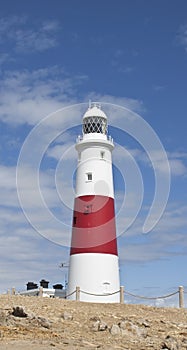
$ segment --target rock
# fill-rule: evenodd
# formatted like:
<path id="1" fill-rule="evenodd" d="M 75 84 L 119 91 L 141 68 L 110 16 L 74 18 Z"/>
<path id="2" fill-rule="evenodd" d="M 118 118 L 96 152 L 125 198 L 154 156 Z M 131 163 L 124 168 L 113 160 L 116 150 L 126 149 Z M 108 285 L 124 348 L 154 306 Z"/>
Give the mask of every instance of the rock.
<path id="1" fill-rule="evenodd" d="M 126 330 L 127 328 L 127 321 L 121 321 L 118 325 L 121 329 Z"/>
<path id="2" fill-rule="evenodd" d="M 182 341 L 184 347 L 185 345 L 187 349 L 187 338 L 183 338 Z"/>
<path id="3" fill-rule="evenodd" d="M 179 350 L 180 348 L 178 343 L 176 339 L 175 338 L 168 335 L 165 339 L 166 340 L 162 343 L 161 347 L 162 345 L 161 349 L 164 350 Z"/>
<path id="4" fill-rule="evenodd" d="M 97 321 L 93 323 L 91 328 L 93 332 L 94 331 L 95 332 L 99 331 L 99 328 L 100 322 L 98 319 Z"/>
<path id="5" fill-rule="evenodd" d="M 100 321 L 100 318 L 97 316 L 92 316 L 94 317 L 90 317 L 89 320 L 92 321 Z"/>
<path id="6" fill-rule="evenodd" d="M 134 324 L 130 321 L 121 321 L 118 325 L 121 330 L 122 330 L 122 334 L 124 335 L 128 335 L 129 334 L 134 335 L 139 337 L 140 336 L 146 337 L 147 333 L 144 328 L 140 327 L 136 324 Z"/>
<path id="7" fill-rule="evenodd" d="M 62 313 L 62 318 L 65 320 L 73 320 L 73 315 L 70 313 L 66 311 L 64 311 L 63 315 Z"/>
<path id="8" fill-rule="evenodd" d="M 105 331 L 108 327 L 106 323 L 102 321 L 100 321 L 99 326 L 99 331 Z"/>
<path id="9" fill-rule="evenodd" d="M 81 342 L 81 346 L 86 347 L 88 349 L 95 349 L 99 347 L 98 345 L 92 343 L 85 340 L 82 340 Z"/>
<path id="10" fill-rule="evenodd" d="M 34 317 L 29 317 L 29 324 L 36 327 L 40 326 L 48 329 L 51 327 L 52 323 L 52 322 L 43 317 L 37 316 L 39 317 L 35 316 L 32 316 Z"/>
<path id="11" fill-rule="evenodd" d="M 150 328 L 150 323 L 146 320 L 142 319 L 144 320 L 138 320 L 138 324 L 141 325 L 142 325 L 146 328 Z"/>
<path id="12" fill-rule="evenodd" d="M 48 329 L 51 327 L 51 322 L 46 319 L 43 317 L 37 317 L 37 320 L 40 326 L 41 326 Z"/>
<path id="13" fill-rule="evenodd" d="M 105 331 L 108 327 L 108 326 L 105 322 L 98 320 L 97 321 L 93 323 L 91 327 L 92 331 L 96 332 L 101 331 Z"/>
<path id="14" fill-rule="evenodd" d="M 146 337 L 147 333 L 145 330 L 145 329 L 142 328 L 137 325 L 132 325 L 132 332 L 133 334 L 139 336 L 137 337 L 143 336 L 141 337 Z"/>
<path id="15" fill-rule="evenodd" d="M 7 317 L 5 312 L 1 311 L 0 312 L 0 324 L 1 326 L 5 326 L 7 323 Z"/>
<path id="16" fill-rule="evenodd" d="M 177 324 L 178 327 L 187 328 L 187 324 L 185 323 L 184 323 Z"/>
<path id="17" fill-rule="evenodd" d="M 120 335 L 121 334 L 121 330 L 119 326 L 115 324 L 113 324 L 110 330 L 110 333 L 113 335 Z"/>
<path id="18" fill-rule="evenodd" d="M 16 317 L 24 318 L 29 316 L 28 315 L 24 310 L 22 307 L 16 306 L 18 307 L 13 307 L 12 315 Z"/>

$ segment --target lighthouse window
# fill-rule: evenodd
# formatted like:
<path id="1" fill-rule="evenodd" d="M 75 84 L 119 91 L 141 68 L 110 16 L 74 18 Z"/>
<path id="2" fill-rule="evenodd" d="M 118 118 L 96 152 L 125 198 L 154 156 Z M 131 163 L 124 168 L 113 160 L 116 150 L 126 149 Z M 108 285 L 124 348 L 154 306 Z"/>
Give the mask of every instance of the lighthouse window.
<path id="1" fill-rule="evenodd" d="M 88 181 L 92 181 L 92 173 L 87 173 L 87 179 Z"/>
<path id="2" fill-rule="evenodd" d="M 84 214 L 86 215 L 91 213 L 92 211 L 92 205 L 86 205 L 84 208 Z"/>
<path id="3" fill-rule="evenodd" d="M 95 116 L 91 117 L 85 118 L 83 125 L 83 131 L 85 134 L 92 133 L 98 133 L 107 134 L 107 121 L 102 117 L 98 117 Z"/>
<path id="4" fill-rule="evenodd" d="M 77 221 L 77 217 L 75 215 L 73 218 L 73 224 L 76 225 Z"/>

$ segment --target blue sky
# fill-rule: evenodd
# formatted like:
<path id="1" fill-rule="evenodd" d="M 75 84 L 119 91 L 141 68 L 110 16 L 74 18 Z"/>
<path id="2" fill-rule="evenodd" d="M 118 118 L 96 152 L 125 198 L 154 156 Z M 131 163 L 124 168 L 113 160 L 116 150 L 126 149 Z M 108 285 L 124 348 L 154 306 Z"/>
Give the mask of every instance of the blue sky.
<path id="1" fill-rule="evenodd" d="M 61 0 L 29 2 L 8 0 L 0 3 L 0 107 L 0 224 L 1 241 L 0 266 L 1 270 L 0 291 L 3 292 L 14 286 L 20 291 L 29 280 L 37 282 L 42 278 L 48 279 L 51 283 L 63 282 L 67 271 L 58 267 L 61 262 L 68 261 L 69 251 L 67 247 L 71 234 L 71 226 L 73 195 L 73 176 L 76 166 L 76 153 L 73 146 L 80 129 L 81 117 L 85 110 L 89 99 L 103 102 L 103 108 L 107 110 L 109 103 L 123 106 L 140 115 L 153 129 L 159 138 L 167 154 L 171 169 L 171 185 L 169 199 L 162 218 L 149 234 L 142 234 L 142 227 L 153 199 L 155 188 L 154 173 L 147 155 L 139 142 L 119 129 L 120 124 L 123 131 L 126 127 L 127 110 L 119 123 L 114 110 L 110 109 L 112 126 L 110 132 L 115 142 L 114 163 L 118 169 L 114 171 L 117 211 L 123 203 L 125 185 L 124 164 L 137 165 L 142 178 L 144 191 L 141 208 L 132 226 L 122 235 L 125 215 L 129 217 L 137 201 L 137 191 L 129 190 L 128 205 L 123 213 L 117 218 L 118 242 L 120 262 L 121 283 L 129 291 L 149 296 L 166 294 L 177 289 L 179 285 L 187 286 L 186 280 L 187 244 L 186 234 L 187 220 L 187 140 L 186 136 L 187 86 L 187 2 L 182 0 L 176 1 L 127 1 L 59 1 Z M 20 186 L 26 212 L 30 215 L 31 224 L 25 217 L 17 196 L 16 169 L 22 145 L 25 140 L 29 140 L 26 156 L 29 167 L 22 169 Z M 43 146 L 40 168 L 40 189 L 49 212 L 58 219 L 54 223 L 49 214 L 39 206 L 40 201 L 34 187 L 34 171 L 36 158 Z M 163 163 L 157 162 L 159 172 L 164 174 Z M 85 103 L 63 111 L 62 108 L 80 103 Z M 40 227 L 43 236 L 35 231 L 33 226 Z M 41 122 L 43 129 L 37 129 L 36 125 Z M 51 114 L 50 119 L 41 120 Z M 63 229 L 59 221 L 63 220 Z M 167 301 L 171 305 L 176 301 Z M 127 158 L 126 150 L 131 158 Z"/>

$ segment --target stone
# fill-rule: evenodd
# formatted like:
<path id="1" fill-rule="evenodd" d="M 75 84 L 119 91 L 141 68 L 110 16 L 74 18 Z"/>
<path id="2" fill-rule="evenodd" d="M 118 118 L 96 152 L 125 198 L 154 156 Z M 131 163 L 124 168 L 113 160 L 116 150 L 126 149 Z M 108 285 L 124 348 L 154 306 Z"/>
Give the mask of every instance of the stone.
<path id="1" fill-rule="evenodd" d="M 176 339 L 175 338 L 168 335 L 165 339 L 161 346 L 162 346 L 161 349 L 164 350 L 179 350 L 180 348 L 178 343 Z"/>
<path id="2" fill-rule="evenodd" d="M 92 316 L 94 317 L 90 317 L 89 320 L 92 321 L 100 321 L 100 318 L 97 316 Z"/>
<path id="3" fill-rule="evenodd" d="M 187 349 L 187 338 L 183 338 L 182 341 L 183 346 L 186 346 Z"/>
<path id="4" fill-rule="evenodd" d="M 98 319 L 97 321 L 93 323 L 91 328 L 93 332 L 94 331 L 95 332 L 99 331 L 99 328 L 100 322 Z"/>
<path id="5" fill-rule="evenodd" d="M 119 326 L 115 324 L 113 324 L 110 330 L 110 333 L 113 335 L 120 335 L 121 334 L 121 330 Z"/>
<path id="6" fill-rule="evenodd" d="M 146 333 L 145 329 L 142 328 L 137 325 L 132 325 L 132 332 L 133 334 L 139 336 L 137 337 L 143 336 L 141 337 L 145 337 L 147 333 Z"/>
<path id="7" fill-rule="evenodd" d="M 106 323 L 102 321 L 100 321 L 99 326 L 99 331 L 105 331 L 108 327 Z"/>
<path id="8" fill-rule="evenodd" d="M 16 306 L 18 307 L 13 307 L 12 315 L 16 317 L 24 318 L 29 316 L 28 315 L 24 310 L 23 307 Z"/>
<path id="9" fill-rule="evenodd" d="M 92 331 L 96 332 L 100 331 L 104 331 L 107 330 L 108 326 L 104 321 L 97 320 L 97 321 L 93 323 L 91 327 Z"/>
<path id="10" fill-rule="evenodd" d="M 37 317 L 37 320 L 40 326 L 48 329 L 51 327 L 51 322 L 46 319 L 43 317 Z"/>
<path id="11" fill-rule="evenodd" d="M 146 320 L 138 320 L 138 322 L 139 324 L 144 326 L 146 328 L 150 328 L 150 323 Z"/>
<path id="12" fill-rule="evenodd" d="M 5 326 L 7 323 L 7 317 L 5 312 L 1 311 L 0 312 L 0 324 L 1 326 Z"/>
<path id="13" fill-rule="evenodd" d="M 62 313 L 62 318 L 65 320 L 73 320 L 73 315 L 70 313 L 66 311 L 64 311 L 63 315 Z"/>
<path id="14" fill-rule="evenodd" d="M 140 327 L 136 324 L 134 324 L 130 321 L 121 321 L 118 325 L 122 332 L 122 335 L 134 335 L 139 337 L 140 336 L 146 337 L 147 333 L 145 330 L 145 328 Z"/>
<path id="15" fill-rule="evenodd" d="M 126 330 L 127 328 L 127 321 L 122 321 L 118 323 L 118 325 L 121 329 Z"/>
<path id="16" fill-rule="evenodd" d="M 93 343 L 89 342 L 85 340 L 82 340 L 81 342 L 81 346 L 88 348 L 87 347 L 90 349 L 94 349 L 92 348 L 96 349 L 99 348 L 99 345 L 97 345 Z"/>

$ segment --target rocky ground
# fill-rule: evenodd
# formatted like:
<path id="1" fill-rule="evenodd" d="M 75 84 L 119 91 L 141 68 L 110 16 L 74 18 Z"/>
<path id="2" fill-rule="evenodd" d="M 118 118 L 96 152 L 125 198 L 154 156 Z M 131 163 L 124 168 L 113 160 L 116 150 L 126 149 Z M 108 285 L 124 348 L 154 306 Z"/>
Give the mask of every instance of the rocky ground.
<path id="1" fill-rule="evenodd" d="M 37 297 L 0 295 L 0 349 L 3 350 L 32 350 L 53 350 L 98 349 L 111 350 L 115 349 L 142 350 L 150 349 L 180 350 L 187 349 L 187 309 L 167 308 L 158 308 L 140 305 L 114 304 L 105 304 L 87 303 L 57 299 Z"/>

